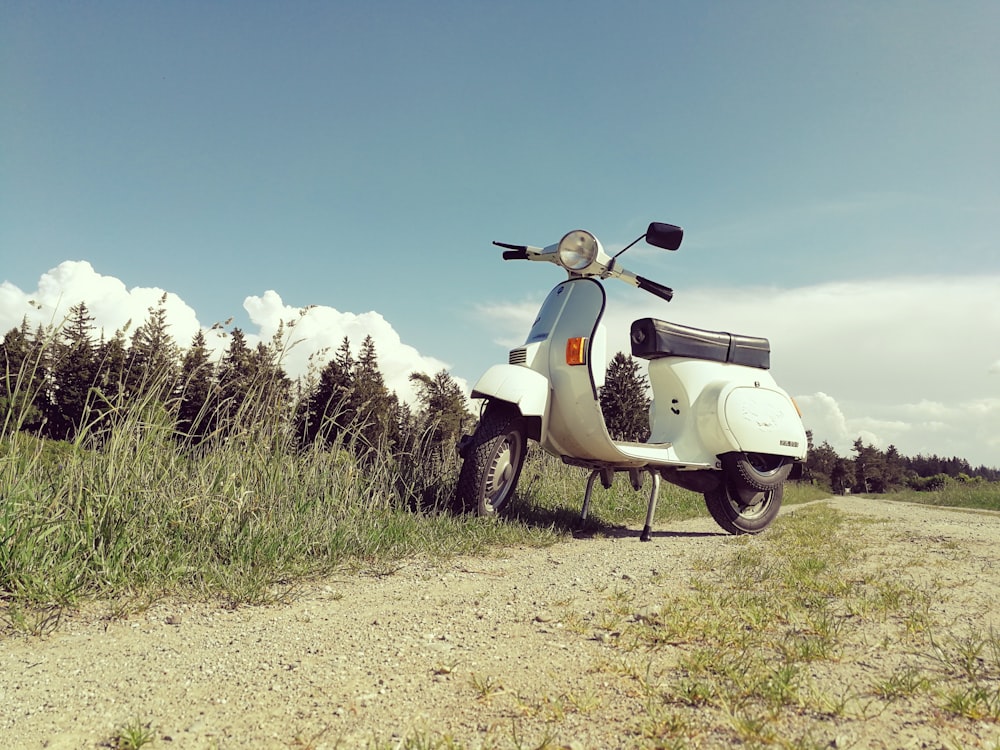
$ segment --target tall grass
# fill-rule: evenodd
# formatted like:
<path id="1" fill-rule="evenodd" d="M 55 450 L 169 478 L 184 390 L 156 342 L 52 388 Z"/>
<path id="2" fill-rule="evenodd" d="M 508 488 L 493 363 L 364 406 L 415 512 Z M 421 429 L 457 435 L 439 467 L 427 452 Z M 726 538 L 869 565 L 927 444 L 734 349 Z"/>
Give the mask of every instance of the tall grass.
<path id="1" fill-rule="evenodd" d="M 343 430 L 332 444 L 302 449 L 289 424 L 268 399 L 246 398 L 227 424 L 196 446 L 176 434 L 176 406 L 159 398 L 168 388 L 150 387 L 139 400 L 109 404 L 87 413 L 72 442 L 41 440 L 21 430 L 25 419 L 9 408 L 0 433 L 0 599 L 12 623 L 29 611 L 55 611 L 89 597 L 140 603 L 169 590 L 226 597 L 235 602 L 256 602 L 279 596 L 297 581 L 346 566 L 391 566 L 408 555 L 437 556 L 480 552 L 503 545 L 552 543 L 574 531 L 585 474 L 545 459 L 532 459 L 513 517 L 499 522 L 449 512 L 460 464 L 457 455 L 418 438 L 402 447 L 361 445 L 361 428 Z M 603 523 L 598 508 L 610 508 L 613 518 L 622 504 L 614 490 L 595 509 L 596 525 Z"/>
<path id="2" fill-rule="evenodd" d="M 350 561 L 398 558 L 421 546 L 447 550 L 475 545 L 476 534 L 455 534 L 450 538 L 421 542 L 445 534 L 443 524 L 420 524 L 401 488 L 418 469 L 419 457 L 394 455 L 385 450 L 370 453 L 362 468 L 347 434 L 329 449 L 299 450 L 288 425 L 248 399 L 222 437 L 195 448 L 177 437 L 173 411 L 152 396 L 127 404 L 119 402 L 79 428 L 73 443 L 38 440 L 18 430 L 24 419 L 8 412 L 0 437 L 0 596 L 14 607 L 64 606 L 84 594 L 116 597 L 140 592 L 149 596 L 181 586 L 196 592 L 221 593 L 238 601 L 255 601 L 274 595 L 276 584 L 324 572 Z M 421 476 L 421 482 L 447 482 L 455 467 L 437 462 L 437 476 Z"/>
<path id="3" fill-rule="evenodd" d="M 3 435 L 0 471 L 0 596 L 19 606 L 67 606 L 84 596 L 141 597 L 179 588 L 205 595 L 222 595 L 236 602 L 256 602 L 275 596 L 282 586 L 345 566 L 390 566 L 405 556 L 480 553 L 499 545 L 547 545 L 576 531 L 586 473 L 539 454 L 530 456 L 523 484 L 508 517 L 498 521 L 451 513 L 442 502 L 425 507 L 420 501 L 429 494 L 450 499 L 459 469 L 457 457 L 401 456 L 385 449 L 357 458 L 347 436 L 329 448 L 295 449 L 288 437 L 274 434 L 263 424 L 205 451 L 186 451 L 174 440 L 169 415 L 151 406 L 127 411 L 113 430 L 68 443 L 46 442 L 18 432 Z M 641 516 L 646 498 L 620 479 L 610 491 L 597 490 L 588 530 L 613 529 Z M 663 522 L 704 512 L 699 496 L 664 485 L 658 518 Z"/>
<path id="4" fill-rule="evenodd" d="M 83 433 L 72 443 L 45 442 L 14 431 L 0 436 L 0 597 L 24 605 L 67 605 L 82 595 L 120 596 L 126 593 L 164 591 L 180 586 L 194 591 L 228 596 L 237 601 L 257 601 L 274 595 L 276 585 L 350 564 L 383 564 L 414 553 L 447 554 L 476 551 L 486 545 L 511 542 L 546 543 L 556 538 L 552 530 L 483 522 L 416 506 L 417 491 L 437 482 L 443 494 L 453 485 L 458 461 L 435 461 L 435 476 L 424 474 L 424 456 L 375 451 L 360 462 L 346 436 L 328 449 L 297 450 L 289 435 L 262 421 L 208 450 L 188 451 L 174 439 L 170 415 L 152 403 L 126 409 L 109 432 Z"/>
<path id="5" fill-rule="evenodd" d="M 164 414 L 132 412 L 98 449 L 83 439 L 71 444 L 46 442 L 18 433 L 3 436 L 3 457 L 0 461 L 0 596 L 24 606 L 71 605 L 81 596 L 150 596 L 179 587 L 200 594 L 227 596 L 235 602 L 261 601 L 276 595 L 282 585 L 346 566 L 386 566 L 411 555 L 443 556 L 479 552 L 501 545 L 552 543 L 580 529 L 578 517 L 586 473 L 536 453 L 528 461 L 521 490 L 508 517 L 497 522 L 418 505 L 421 490 L 431 481 L 442 498 L 453 494 L 458 460 L 436 461 L 437 475 L 425 476 L 422 467 L 433 464 L 421 455 L 399 457 L 380 450 L 361 463 L 343 441 L 328 449 L 294 450 L 273 435 L 245 433 L 211 450 L 192 454 L 177 447 Z M 587 530 L 598 532 L 622 528 L 642 517 L 649 484 L 638 494 L 620 477 L 611 490 L 596 490 Z M 658 504 L 657 525 L 706 513 L 700 496 L 664 483 Z"/>
<path id="6" fill-rule="evenodd" d="M 234 602 L 261 602 L 284 594 L 295 582 L 347 566 L 388 567 L 405 557 L 480 553 L 500 545 L 548 545 L 577 531 L 587 473 L 533 451 L 523 473 L 520 489 L 506 518 L 498 521 L 449 512 L 460 466 L 457 455 L 418 438 L 401 447 L 359 445 L 361 429 L 343 430 L 332 444 L 302 449 L 289 423 L 261 383 L 259 399 L 252 393 L 206 441 L 194 446 L 177 434 L 176 403 L 161 398 L 172 389 L 154 382 L 139 399 L 106 403 L 86 413 L 73 442 L 40 440 L 22 430 L 26 415 L 9 408 L 0 429 L 0 599 L 10 622 L 30 611 L 57 611 L 89 596 L 140 604 L 167 591 L 226 597 Z M 587 530 L 609 531 L 642 519 L 650 482 L 637 494 L 622 475 L 610 490 L 596 489 Z M 705 514 L 701 496 L 663 483 L 656 523 Z M 30 404 L 31 398 L 20 398 L 7 402 Z"/>
<path id="7" fill-rule="evenodd" d="M 892 499 L 939 506 L 960 507 L 984 510 L 1000 511 L 1000 482 L 970 482 L 950 481 L 942 489 L 934 491 L 904 491 L 891 495 Z"/>

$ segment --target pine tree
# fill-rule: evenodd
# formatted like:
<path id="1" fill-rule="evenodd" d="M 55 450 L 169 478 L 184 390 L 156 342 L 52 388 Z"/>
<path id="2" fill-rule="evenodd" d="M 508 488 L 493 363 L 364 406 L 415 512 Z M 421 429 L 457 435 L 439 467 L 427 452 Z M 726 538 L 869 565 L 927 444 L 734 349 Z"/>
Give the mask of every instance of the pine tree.
<path id="1" fill-rule="evenodd" d="M 865 493 L 883 493 L 886 488 L 885 473 L 885 459 L 883 454 L 875 447 L 871 445 L 864 445 L 862 438 L 858 437 L 854 442 L 852 450 L 857 454 L 854 460 L 854 485 L 855 491 Z"/>
<path id="2" fill-rule="evenodd" d="M 810 448 L 807 455 L 806 470 L 811 478 L 823 484 L 832 485 L 832 479 L 837 462 L 842 460 L 834 449 L 828 442 L 824 441 L 820 446 Z"/>
<path id="3" fill-rule="evenodd" d="M 179 399 L 177 425 L 178 434 L 194 443 L 201 442 L 209 432 L 211 425 L 208 409 L 212 385 L 213 369 L 209 356 L 203 331 L 199 330 L 194 336 L 190 347 L 183 356 L 178 387 L 176 395 Z"/>
<path id="4" fill-rule="evenodd" d="M 608 431 L 613 439 L 628 441 L 646 441 L 649 436 L 649 414 L 650 400 L 648 394 L 648 381 L 645 375 L 641 373 L 639 364 L 632 356 L 619 352 L 614 357 L 609 364 L 604 387 L 600 390 L 600 404 Z"/>
<path id="5" fill-rule="evenodd" d="M 354 370 L 352 400 L 355 407 L 354 432 L 368 449 L 375 449 L 381 447 L 384 441 L 390 446 L 398 437 L 398 399 L 385 385 L 383 376 L 378 366 L 374 341 L 369 334 L 363 341 Z"/>
<path id="6" fill-rule="evenodd" d="M 59 336 L 52 346 L 52 357 L 50 361 L 48 398 L 43 403 L 42 410 L 45 421 L 44 434 L 50 438 L 72 440 L 89 416 L 91 404 L 90 391 L 95 384 L 98 368 L 92 337 L 94 319 L 83 301 L 70 308 L 69 317 Z"/>
<path id="7" fill-rule="evenodd" d="M 350 350 L 350 340 L 345 336 L 335 355 L 321 371 L 318 383 L 311 393 L 303 401 L 304 405 L 300 411 L 298 432 L 304 444 L 312 444 L 318 440 L 325 444 L 332 443 L 340 432 L 353 420 L 352 398 L 354 371 L 354 360 Z"/>
<path id="8" fill-rule="evenodd" d="M 41 345 L 33 336 L 25 316 L 20 327 L 13 328 L 6 333 L 0 346 L 0 431 L 26 429 L 34 429 L 40 426 L 42 418 L 38 403 L 43 394 L 42 390 L 44 370 L 41 365 Z"/>
<path id="9" fill-rule="evenodd" d="M 255 418 L 267 418 L 272 424 L 277 420 L 282 418 L 284 408 L 288 403 L 291 391 L 291 383 L 279 362 L 280 343 L 274 339 L 269 345 L 259 341 L 257 346 L 251 353 L 249 358 L 250 378 L 248 397 L 255 401 L 256 411 Z"/>
<path id="10" fill-rule="evenodd" d="M 903 487 L 906 483 L 907 473 L 905 460 L 898 450 L 895 445 L 889 445 L 884 455 L 884 474 L 885 484 L 887 489 L 895 489 Z"/>
<path id="11" fill-rule="evenodd" d="M 118 329 L 111 338 L 100 342 L 97 352 L 98 368 L 96 379 L 96 387 L 100 390 L 101 399 L 106 408 L 119 402 L 126 390 L 126 374 L 128 355 L 124 329 Z"/>
<path id="12" fill-rule="evenodd" d="M 133 333 L 127 359 L 127 372 L 126 381 L 130 397 L 134 400 L 149 393 L 163 401 L 173 389 L 175 384 L 178 356 L 178 349 L 169 332 L 166 307 L 166 292 L 155 307 L 148 308 L 149 318 Z"/>
<path id="13" fill-rule="evenodd" d="M 5 392 L 9 393 L 13 391 L 16 384 L 15 379 L 20 376 L 25 368 L 25 362 L 29 363 L 30 355 L 34 351 L 32 336 L 25 316 L 20 327 L 14 327 L 6 333 L 0 346 L 0 375 L 4 377 Z"/>
<path id="14" fill-rule="evenodd" d="M 418 389 L 418 397 L 421 407 L 419 422 L 427 432 L 431 444 L 439 448 L 453 444 L 461 434 L 464 426 L 471 418 L 463 391 L 446 370 L 442 369 L 433 378 L 424 373 L 413 372 L 409 377 Z"/>
<path id="15" fill-rule="evenodd" d="M 252 376 L 251 353 L 242 330 L 237 327 L 232 331 L 227 349 L 223 355 L 218 368 L 217 383 L 211 399 L 211 414 L 213 430 L 218 430 L 222 436 L 230 434 L 237 428 L 237 420 L 247 396 Z"/>
<path id="16" fill-rule="evenodd" d="M 843 494 L 853 485 L 852 469 L 851 462 L 844 458 L 838 457 L 831 468 L 830 481 L 831 489 L 837 494 Z"/>

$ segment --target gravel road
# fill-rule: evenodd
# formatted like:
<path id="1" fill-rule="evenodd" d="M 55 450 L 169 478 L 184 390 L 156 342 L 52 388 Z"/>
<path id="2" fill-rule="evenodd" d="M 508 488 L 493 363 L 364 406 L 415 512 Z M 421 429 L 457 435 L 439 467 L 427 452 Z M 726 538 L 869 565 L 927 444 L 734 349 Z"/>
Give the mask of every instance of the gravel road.
<path id="1" fill-rule="evenodd" d="M 599 666 L 615 658 L 616 649 L 597 625 L 614 592 L 624 589 L 635 620 L 662 607 L 672 587 L 689 591 L 691 578 L 720 556 L 733 554 L 737 540 L 721 533 L 707 516 L 656 530 L 650 544 L 639 543 L 637 527 L 608 537 L 579 538 L 544 549 L 509 549 L 494 557 L 405 562 L 389 574 L 346 574 L 305 586 L 285 604 L 227 609 L 216 603 L 167 600 L 123 619 L 106 618 L 109 604 L 95 604 L 66 617 L 55 632 L 44 637 L 7 635 L 0 644 L 0 745 L 19 748 L 76 748 L 108 746 L 123 727 L 149 727 L 154 748 L 420 747 L 413 738 L 453 737 L 461 747 L 535 747 L 549 739 L 549 747 L 592 748 L 645 746 L 636 729 L 644 700 L 629 680 Z M 847 514 L 869 517 L 876 522 L 860 525 L 887 561 L 911 559 L 915 549 L 934 562 L 917 572 L 947 590 L 936 616 L 1000 630 L 1000 514 L 973 513 L 858 498 L 824 500 Z M 995 720 L 957 719 L 896 705 L 876 716 L 830 718 L 817 747 L 1000 747 L 1000 731 Z M 839 658 L 845 669 L 864 670 L 879 655 L 859 652 Z"/>

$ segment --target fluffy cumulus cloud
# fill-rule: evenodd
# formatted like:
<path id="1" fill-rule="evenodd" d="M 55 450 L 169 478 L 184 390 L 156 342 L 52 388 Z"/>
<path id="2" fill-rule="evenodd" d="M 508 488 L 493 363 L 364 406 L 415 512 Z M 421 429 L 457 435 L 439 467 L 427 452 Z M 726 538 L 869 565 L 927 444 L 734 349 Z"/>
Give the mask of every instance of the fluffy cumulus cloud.
<path id="1" fill-rule="evenodd" d="M 371 336 L 378 358 L 379 367 L 385 378 L 387 387 L 406 401 L 412 402 L 416 396 L 409 379 L 410 373 L 418 371 L 432 375 L 448 367 L 444 362 L 421 354 L 413 347 L 402 342 L 398 334 L 384 317 L 376 312 L 355 313 L 339 311 L 331 307 L 317 306 L 297 308 L 286 305 L 275 291 L 267 291 L 261 296 L 246 297 L 244 307 L 257 329 L 256 338 L 270 341 L 282 329 L 280 336 L 284 343 L 283 365 L 289 374 L 298 375 L 306 373 L 310 367 L 321 367 L 329 361 L 346 336 L 356 356 L 365 336 Z"/>
<path id="2" fill-rule="evenodd" d="M 444 362 L 422 355 L 414 348 L 402 342 L 390 323 L 377 312 L 352 313 L 321 306 L 300 309 L 286 305 L 275 291 L 267 291 L 263 295 L 246 297 L 244 306 L 255 328 L 245 331 L 248 343 L 271 342 L 278 332 L 285 348 L 281 364 L 290 376 L 299 377 L 326 364 L 346 335 L 355 355 L 366 336 L 372 337 L 386 385 L 404 400 L 414 402 L 415 393 L 409 380 L 410 372 L 421 371 L 432 375 L 448 367 Z M 0 334 L 20 325 L 25 316 L 33 329 L 39 325 L 60 325 L 66 318 L 70 307 L 82 301 L 87 304 L 96 328 L 108 336 L 131 323 L 129 330 L 133 330 L 147 319 L 149 309 L 157 307 L 164 296 L 172 337 L 182 346 L 188 345 L 201 326 L 194 310 L 176 295 L 158 288 L 126 287 L 119 279 L 99 273 L 86 261 L 66 261 L 39 277 L 38 288 L 27 293 L 8 282 L 0 283 Z M 218 356 L 226 345 L 226 338 L 215 329 L 205 332 L 208 344 Z M 456 379 L 463 388 L 468 386 L 463 380 Z"/>
<path id="3" fill-rule="evenodd" d="M 845 456 L 856 438 L 884 448 L 891 444 L 907 455 L 922 453 L 964 457 L 974 464 L 1000 465 L 1000 306 L 996 302 L 1000 288 L 1000 275 L 941 278 L 901 278 L 832 283 L 792 289 L 762 288 L 709 288 L 680 290 L 669 305 L 619 284 L 609 285 L 608 352 L 629 351 L 628 328 L 634 318 L 652 316 L 707 329 L 766 336 L 772 344 L 772 372 L 780 384 L 795 396 L 817 441 L 827 441 Z M 513 325 L 501 324 L 511 305 L 482 306 L 481 319 L 494 322 L 496 341 L 521 343 L 537 303 L 527 304 Z"/>
<path id="4" fill-rule="evenodd" d="M 41 276 L 36 290 L 26 293 L 7 281 L 0 284 L 0 334 L 20 325 L 26 317 L 30 327 L 53 325 L 58 326 L 64 322 L 72 306 L 85 302 L 95 322 L 95 327 L 109 337 L 121 328 L 131 332 L 146 320 L 150 308 L 156 308 L 166 293 L 165 306 L 172 336 L 177 341 L 186 345 L 200 328 L 195 311 L 176 295 L 154 287 L 134 287 L 129 289 L 117 278 L 100 274 L 87 261 L 65 261 Z"/>
<path id="5" fill-rule="evenodd" d="M 875 432 L 864 428 L 855 419 L 848 419 L 839 403 L 831 396 L 821 391 L 811 395 L 798 395 L 796 400 L 802 411 L 804 419 L 818 442 L 827 442 L 834 446 L 844 456 L 858 436 L 867 444 L 878 444 L 882 441 Z"/>

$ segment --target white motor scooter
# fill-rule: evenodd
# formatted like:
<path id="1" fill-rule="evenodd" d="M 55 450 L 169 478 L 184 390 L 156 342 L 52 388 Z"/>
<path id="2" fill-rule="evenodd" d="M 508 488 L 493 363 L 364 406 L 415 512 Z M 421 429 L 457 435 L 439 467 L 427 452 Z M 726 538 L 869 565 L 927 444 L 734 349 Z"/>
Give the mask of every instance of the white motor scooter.
<path id="1" fill-rule="evenodd" d="M 641 237 L 611 258 L 591 233 L 577 229 L 545 248 L 498 243 L 504 258 L 551 262 L 567 270 L 569 278 L 555 286 L 545 300 L 523 346 L 509 352 L 509 363 L 492 366 L 475 384 L 471 397 L 485 401 L 475 433 L 462 438 L 458 446 L 463 462 L 456 494 L 466 508 L 488 516 L 503 508 L 514 495 L 530 439 L 566 463 L 591 470 L 584 495 L 582 518 L 587 516 L 596 479 L 609 489 L 616 472 L 628 472 L 634 489 L 641 489 L 645 472 L 653 479 L 641 541 L 649 541 L 661 478 L 704 495 L 709 512 L 721 527 L 732 534 L 761 532 L 778 515 L 785 481 L 806 456 L 806 436 L 797 405 L 769 374 L 770 345 L 767 339 L 697 329 L 650 318 L 635 320 L 631 327 L 631 355 L 649 360 L 648 377 L 652 392 L 649 440 L 641 443 L 612 440 L 607 430 L 599 399 L 606 373 L 605 336 L 601 322 L 607 299 L 601 280 L 616 278 L 669 301 L 673 290 L 624 269 L 616 259 L 641 239 L 666 250 L 677 250 L 684 236 L 681 227 L 654 222 Z"/>

